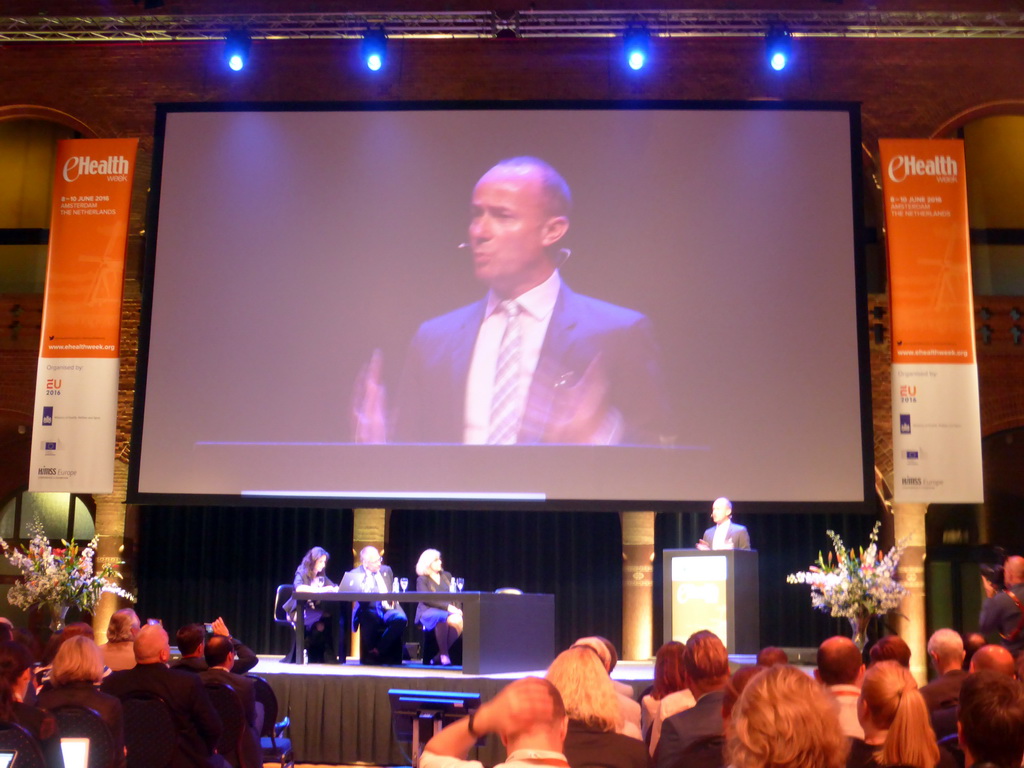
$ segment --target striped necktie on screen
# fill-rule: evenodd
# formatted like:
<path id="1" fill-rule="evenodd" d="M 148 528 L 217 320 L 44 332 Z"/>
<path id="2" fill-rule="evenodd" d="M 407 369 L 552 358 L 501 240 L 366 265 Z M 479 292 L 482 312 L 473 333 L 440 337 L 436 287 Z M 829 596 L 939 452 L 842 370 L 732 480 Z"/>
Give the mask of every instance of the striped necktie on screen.
<path id="1" fill-rule="evenodd" d="M 506 314 L 507 320 L 498 353 L 491 404 L 489 433 L 487 443 L 494 445 L 506 445 L 515 443 L 522 416 L 522 402 L 520 382 L 520 370 L 522 354 L 522 330 L 519 318 L 522 308 L 513 301 L 502 301 L 498 309 Z"/>

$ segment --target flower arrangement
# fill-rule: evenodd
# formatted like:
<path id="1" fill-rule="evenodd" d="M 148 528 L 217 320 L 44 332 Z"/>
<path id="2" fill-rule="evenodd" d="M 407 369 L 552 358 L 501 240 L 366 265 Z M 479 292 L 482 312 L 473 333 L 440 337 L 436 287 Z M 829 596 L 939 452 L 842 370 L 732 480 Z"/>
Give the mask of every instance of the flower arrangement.
<path id="1" fill-rule="evenodd" d="M 98 538 L 94 538 L 85 548 L 62 540 L 63 548 L 52 548 L 41 523 L 37 518 L 29 527 L 32 537 L 27 547 L 15 547 L 0 537 L 0 546 L 9 562 L 21 572 L 21 576 L 8 592 L 8 601 L 24 611 L 34 606 L 48 606 L 55 614 L 63 608 L 73 606 L 87 612 L 92 612 L 103 592 L 111 592 L 134 603 L 135 597 L 115 583 L 122 577 L 112 566 L 106 565 L 94 571 L 94 559 Z"/>
<path id="2" fill-rule="evenodd" d="M 876 522 L 869 539 L 869 546 L 856 552 L 851 548 L 847 549 L 841 538 L 832 530 L 826 532 L 833 542 L 834 552 L 829 552 L 827 561 L 819 551 L 817 564 L 804 571 L 787 575 L 787 583 L 811 585 L 812 606 L 835 617 L 845 617 L 851 620 L 857 634 L 861 634 L 871 617 L 897 608 L 908 590 L 896 580 L 897 566 L 905 548 L 904 542 L 899 542 L 884 554 L 879 551 L 877 542 L 880 523 Z"/>

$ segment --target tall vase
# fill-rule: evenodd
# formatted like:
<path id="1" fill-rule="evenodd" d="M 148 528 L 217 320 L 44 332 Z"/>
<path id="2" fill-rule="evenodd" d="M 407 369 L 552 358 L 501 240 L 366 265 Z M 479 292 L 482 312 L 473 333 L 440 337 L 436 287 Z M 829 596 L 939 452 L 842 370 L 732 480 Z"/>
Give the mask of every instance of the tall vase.
<path id="1" fill-rule="evenodd" d="M 862 611 L 855 616 L 849 618 L 852 632 L 852 639 L 854 643 L 862 653 L 867 642 L 867 634 L 868 628 L 872 615 L 870 612 Z"/>
<path id="2" fill-rule="evenodd" d="M 53 633 L 61 632 L 64 630 L 66 622 L 66 615 L 69 609 L 69 605 L 55 605 L 51 607 L 52 615 L 50 624 L 50 628 Z"/>

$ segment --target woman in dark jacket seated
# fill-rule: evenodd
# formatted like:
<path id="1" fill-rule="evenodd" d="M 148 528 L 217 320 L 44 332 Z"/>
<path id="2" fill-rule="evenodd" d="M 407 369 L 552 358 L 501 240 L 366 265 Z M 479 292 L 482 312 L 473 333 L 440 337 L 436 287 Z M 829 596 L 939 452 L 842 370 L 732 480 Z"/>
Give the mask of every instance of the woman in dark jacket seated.
<path id="1" fill-rule="evenodd" d="M 70 637 L 63 643 L 54 658 L 49 680 L 49 687 L 39 694 L 37 704 L 40 708 L 51 712 L 59 707 L 72 706 L 83 707 L 96 711 L 107 725 L 113 738 L 114 767 L 121 768 L 125 765 L 122 707 L 120 700 L 113 696 L 101 692 L 96 687 L 102 680 L 104 672 L 103 656 L 95 642 L 84 636 Z"/>
<path id="2" fill-rule="evenodd" d="M 296 594 L 284 604 L 283 608 L 290 616 L 297 612 L 298 602 L 302 598 L 308 601 L 304 614 L 307 659 L 309 663 L 337 663 L 336 647 L 333 627 L 335 619 L 323 603 L 307 596 L 299 598 Z M 296 589 L 307 588 L 313 591 L 323 591 L 337 586 L 325 574 L 330 555 L 323 547 L 315 546 L 307 552 L 295 572 L 293 584 Z M 295 647 L 284 661 L 300 662 L 303 660 L 295 658 Z"/>
<path id="3" fill-rule="evenodd" d="M 54 718 L 49 713 L 22 702 L 32 679 L 32 668 L 34 661 L 30 651 L 19 642 L 0 642 L 0 721 L 16 723 L 26 729 L 39 743 L 48 768 L 64 768 L 58 731 Z"/>
<path id="4" fill-rule="evenodd" d="M 463 614 L 461 608 L 444 597 L 438 599 L 419 602 L 414 622 L 421 625 L 426 631 L 434 631 L 439 650 L 436 657 L 429 662 L 446 666 L 451 665 L 450 649 L 463 631 Z M 416 592 L 432 592 L 447 593 L 451 592 L 452 578 L 450 572 L 444 571 L 440 553 L 437 549 L 427 549 L 421 555 L 416 566 L 417 580 Z"/>
<path id="5" fill-rule="evenodd" d="M 642 740 L 618 732 L 624 726 L 617 696 L 605 668 L 597 654 L 588 647 L 575 646 L 563 652 L 553 661 L 545 677 L 557 688 L 563 700 L 569 721 L 568 730 L 563 751 L 572 768 L 648 768 L 648 751 Z"/>

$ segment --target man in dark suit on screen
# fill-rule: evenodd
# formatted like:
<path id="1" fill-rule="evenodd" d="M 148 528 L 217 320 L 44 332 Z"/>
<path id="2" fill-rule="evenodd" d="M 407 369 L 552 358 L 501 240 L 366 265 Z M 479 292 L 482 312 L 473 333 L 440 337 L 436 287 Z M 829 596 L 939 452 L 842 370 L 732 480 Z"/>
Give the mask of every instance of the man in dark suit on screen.
<path id="1" fill-rule="evenodd" d="M 489 288 L 484 299 L 423 323 L 412 341 L 404 370 L 393 431 L 385 418 L 386 404 L 380 379 L 381 357 L 376 354 L 357 384 L 354 411 L 356 441 L 485 444 L 496 445 L 553 443 L 599 445 L 625 444 L 666 445 L 674 441 L 651 322 L 641 313 L 573 292 L 562 280 L 558 268 L 569 256 L 560 245 L 569 228 L 571 190 L 556 169 L 536 157 L 505 159 L 485 173 L 474 188 L 467 244 L 476 278 Z"/>

